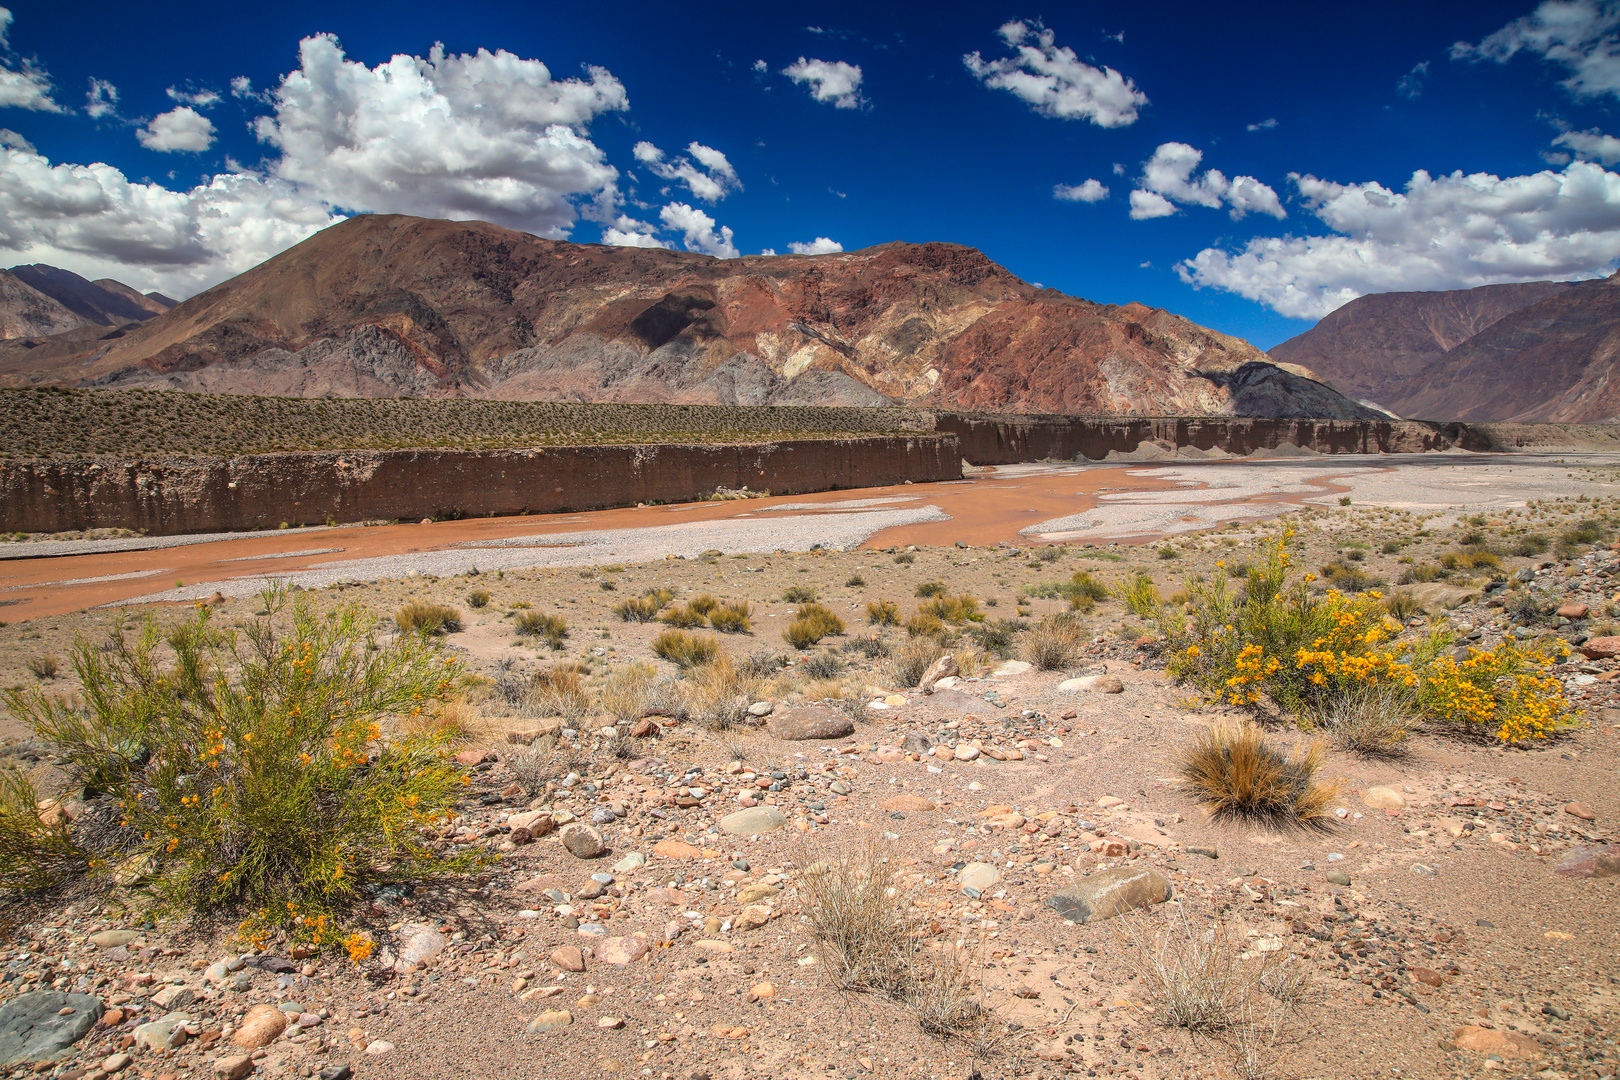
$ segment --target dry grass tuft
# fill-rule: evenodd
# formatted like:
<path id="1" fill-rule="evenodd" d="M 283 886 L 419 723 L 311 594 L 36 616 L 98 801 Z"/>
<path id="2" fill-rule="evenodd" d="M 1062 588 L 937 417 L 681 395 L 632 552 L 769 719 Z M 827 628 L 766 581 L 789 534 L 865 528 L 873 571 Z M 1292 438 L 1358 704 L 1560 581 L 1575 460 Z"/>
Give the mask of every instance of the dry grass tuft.
<path id="1" fill-rule="evenodd" d="M 695 668 L 681 684 L 684 710 L 691 718 L 712 731 L 722 731 L 746 722 L 751 695 L 759 681 L 733 662 L 728 654 L 722 652 L 713 660 Z"/>
<path id="2" fill-rule="evenodd" d="M 412 600 L 399 608 L 395 617 L 396 624 L 401 631 L 408 633 L 420 633 L 434 635 L 462 631 L 461 612 L 449 606 L 426 601 Z"/>
<path id="3" fill-rule="evenodd" d="M 1338 793 L 1335 787 L 1318 783 L 1314 777 L 1325 753 L 1319 742 L 1290 754 L 1271 745 L 1258 725 L 1245 721 L 1217 721 L 1179 752 L 1178 769 L 1195 795 L 1218 817 L 1235 817 L 1297 825 L 1314 825 L 1324 822 Z"/>
<path id="4" fill-rule="evenodd" d="M 896 626 L 900 624 L 899 607 L 893 601 L 884 600 L 869 602 L 866 609 L 868 624 L 878 626 Z"/>
<path id="5" fill-rule="evenodd" d="M 929 667 L 949 650 L 936 638 L 926 636 L 906 639 L 895 646 L 886 666 L 889 679 L 897 686 L 908 688 L 917 686 Z"/>
<path id="6" fill-rule="evenodd" d="M 845 633 L 845 625 L 840 617 L 824 606 L 816 603 L 806 603 L 798 611 L 783 632 L 784 639 L 796 649 L 803 650 L 819 642 L 825 637 Z"/>
<path id="7" fill-rule="evenodd" d="M 1403 688 L 1385 683 L 1358 685 L 1324 702 L 1318 711 L 1317 721 L 1331 736 L 1339 748 L 1367 757 L 1392 758 L 1402 756 L 1415 708 L 1411 693 Z"/>
<path id="8" fill-rule="evenodd" d="M 560 651 L 564 646 L 564 641 L 569 635 L 569 628 L 565 619 L 557 615 L 534 611 L 520 613 L 514 618 L 514 628 L 516 633 L 522 636 L 532 636 L 542 638 L 555 651 Z"/>
<path id="9" fill-rule="evenodd" d="M 653 639 L 651 646 L 653 653 L 661 658 L 671 661 L 684 670 L 710 663 L 720 653 L 718 640 L 711 635 L 691 633 L 684 630 L 670 629 L 661 632 Z"/>
<path id="10" fill-rule="evenodd" d="M 558 664 L 536 674 L 530 692 L 531 705 L 543 715 L 559 717 L 571 721 L 578 721 L 590 712 L 592 703 L 590 695 L 585 688 L 578 669 L 572 664 Z"/>
<path id="11" fill-rule="evenodd" d="M 1078 621 L 1069 617 L 1058 616 L 1045 619 L 1024 633 L 1020 646 L 1021 657 L 1042 671 L 1062 670 L 1074 662 L 1086 641 L 1084 629 Z"/>
<path id="12" fill-rule="evenodd" d="M 60 662 L 57 656 L 53 654 L 43 654 L 29 657 L 25 662 L 26 669 L 39 680 L 54 680 L 58 676 L 60 668 Z"/>
<path id="13" fill-rule="evenodd" d="M 745 601 L 728 601 L 715 607 L 707 613 L 710 625 L 715 630 L 722 633 L 748 633 L 751 628 L 752 607 Z M 698 601 L 693 601 L 694 607 Z"/>
<path id="14" fill-rule="evenodd" d="M 598 690 L 598 698 L 603 711 L 614 717 L 618 723 L 632 724 L 644 716 L 652 698 L 654 686 L 658 677 L 655 668 L 641 662 L 633 662 L 613 671 Z"/>

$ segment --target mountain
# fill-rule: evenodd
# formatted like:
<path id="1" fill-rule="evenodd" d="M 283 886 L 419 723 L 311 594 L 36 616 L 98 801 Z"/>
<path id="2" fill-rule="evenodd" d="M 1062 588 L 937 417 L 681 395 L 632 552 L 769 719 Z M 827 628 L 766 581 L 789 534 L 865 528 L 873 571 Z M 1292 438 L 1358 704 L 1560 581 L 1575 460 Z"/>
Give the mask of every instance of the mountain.
<path id="1" fill-rule="evenodd" d="M 28 349 L 0 345 L 0 380 L 14 385 L 65 384 L 304 396 L 459 396 L 590 401 L 864 405 L 900 402 L 975 410 L 1343 417 L 1378 417 L 1291 365 L 1277 365 L 1253 346 L 1144 304 L 1100 305 L 1025 283 L 974 249 L 947 243 L 892 243 L 849 253 L 715 258 L 694 253 L 556 242 L 487 224 L 370 214 L 348 220 L 112 339 Z"/>
<path id="2" fill-rule="evenodd" d="M 1410 415 L 1411 395 L 1422 386 L 1422 372 L 1446 353 L 1507 316 L 1572 287 L 1568 283 L 1546 281 L 1437 292 L 1399 292 L 1365 295 L 1331 312 L 1312 329 L 1270 349 L 1274 361 L 1304 366 L 1339 390 Z"/>
<path id="3" fill-rule="evenodd" d="M 52 335 L 89 326 L 90 322 L 51 297 L 43 293 L 10 272 L 0 271 L 0 339 L 12 339 Z"/>
<path id="4" fill-rule="evenodd" d="M 9 272 L 18 279 L 59 303 L 92 325 L 115 326 L 149 319 L 173 306 L 172 302 L 167 305 L 143 295 L 128 286 L 110 279 L 93 282 L 69 271 L 43 264 L 12 267 Z"/>

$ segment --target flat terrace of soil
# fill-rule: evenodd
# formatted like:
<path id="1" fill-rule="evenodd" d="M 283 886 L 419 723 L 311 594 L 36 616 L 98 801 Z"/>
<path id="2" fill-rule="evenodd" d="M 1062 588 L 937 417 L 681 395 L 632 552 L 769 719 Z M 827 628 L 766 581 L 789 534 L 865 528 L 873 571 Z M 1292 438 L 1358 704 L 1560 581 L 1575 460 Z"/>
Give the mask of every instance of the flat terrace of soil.
<path id="1" fill-rule="evenodd" d="M 963 481 L 771 498 L 641 507 L 586 513 L 208 536 L 26 542 L 0 545 L 0 619 L 11 622 L 115 604 L 254 595 L 272 579 L 309 587 L 466 572 L 628 563 L 717 551 L 727 554 L 830 548 L 1054 543 L 1139 544 L 1223 524 L 1268 518 L 1302 505 L 1330 505 L 1347 496 L 1356 504 L 1447 515 L 1522 506 L 1533 498 L 1620 493 L 1620 455 L 1432 455 L 1344 456 L 1259 462 L 1178 462 L 1121 467 L 1041 464 L 983 469 Z"/>

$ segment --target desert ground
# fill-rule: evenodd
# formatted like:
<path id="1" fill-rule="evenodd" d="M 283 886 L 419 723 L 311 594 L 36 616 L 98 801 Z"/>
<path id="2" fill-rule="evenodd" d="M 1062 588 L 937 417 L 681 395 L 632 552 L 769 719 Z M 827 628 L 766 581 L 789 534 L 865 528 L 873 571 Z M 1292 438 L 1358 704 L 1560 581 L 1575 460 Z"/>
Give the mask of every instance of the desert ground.
<path id="1" fill-rule="evenodd" d="M 1177 776 L 1178 748 L 1236 711 L 1169 679 L 1152 631 L 1116 597 L 1139 571 L 1171 597 L 1189 576 L 1233 574 L 1291 530 L 1300 567 L 1355 587 L 1411 594 L 1410 633 L 1448 625 L 1460 639 L 1555 638 L 1576 644 L 1617 633 L 1614 533 L 1574 547 L 1554 543 L 1572 524 L 1620 521 L 1620 458 L 1440 455 L 1110 466 L 1032 465 L 979 471 L 961 483 L 541 517 L 303 530 L 230 537 L 29 538 L 0 548 L 0 685 L 73 693 L 72 647 L 152 619 L 167 627 L 207 604 L 218 626 L 252 621 L 273 578 L 320 608 L 361 604 L 385 639 L 410 601 L 453 607 L 461 627 L 435 639 L 471 673 L 452 722 L 471 785 L 439 837 L 448 849 L 487 849 L 493 862 L 469 877 L 378 894 L 360 916 L 381 947 L 367 960 L 246 950 L 226 926 L 146 920 L 123 891 L 8 906 L 0 998 L 41 986 L 100 995 L 108 1010 L 90 1033 L 36 1072 L 66 1078 L 263 1076 L 776 1078 L 967 1077 L 1613 1077 L 1620 1066 L 1618 879 L 1556 872 L 1571 851 L 1613 842 L 1620 813 L 1620 665 L 1575 652 L 1555 671 L 1581 713 L 1577 726 L 1516 748 L 1419 727 L 1396 754 L 1360 756 L 1279 716 L 1266 717 L 1282 745 L 1325 740 L 1320 776 L 1338 789 L 1326 823 L 1305 829 L 1211 817 Z M 926 995 L 843 989 L 807 918 L 817 883 L 855 861 L 868 873 L 890 873 L 917 955 L 905 959 L 978 1003 L 973 1024 L 932 1025 Z M 621 620 L 614 607 L 652 589 L 749 603 L 750 631 L 716 636 L 751 710 L 721 717 L 695 676 L 651 652 L 664 623 Z M 1152 964 L 1193 943 L 1222 943 L 1257 988 L 1231 1023 L 1200 1035 L 1174 1023 Z M 916 688 L 916 641 L 903 626 L 871 625 L 867 605 L 893 601 L 903 622 L 933 585 L 974 599 L 1005 640 L 946 631 L 961 673 L 926 695 Z M 1170 898 L 1102 921 L 1067 918 L 1047 900 L 1115 868 L 1162 874 Z M 1071 609 L 1060 586 L 1084 569 L 1114 591 L 1082 617 L 1085 638 L 1051 670 L 1019 661 L 1022 630 Z M 652 665 L 660 688 L 634 726 L 604 709 L 602 694 L 630 663 Z M 1448 553 L 1486 548 L 1538 612 L 1484 591 L 1485 573 L 1443 569 Z M 782 639 L 794 611 L 813 598 L 844 619 L 845 631 L 799 651 Z M 49 789 L 51 755 L 9 714 L 0 723 L 7 753 Z M 558 839 L 573 822 L 592 822 L 602 850 L 581 859 Z M 518 625 L 537 611 L 567 623 L 555 648 Z M 283 1015 L 259 1046 L 239 1044 L 265 1004 Z M 579 677 L 574 697 L 536 692 L 561 665 Z M 1566 602 L 1588 607 L 1575 619 L 1550 613 Z M 838 738 L 790 739 L 820 725 Z"/>

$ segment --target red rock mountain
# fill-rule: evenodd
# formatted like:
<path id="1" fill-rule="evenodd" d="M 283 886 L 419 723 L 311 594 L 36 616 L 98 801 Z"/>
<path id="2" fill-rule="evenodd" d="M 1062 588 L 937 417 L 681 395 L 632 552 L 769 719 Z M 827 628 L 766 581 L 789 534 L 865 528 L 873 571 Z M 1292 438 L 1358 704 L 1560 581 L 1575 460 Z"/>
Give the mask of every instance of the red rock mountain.
<path id="1" fill-rule="evenodd" d="M 287 395 L 464 396 L 560 400 L 745 404 L 922 404 L 974 410 L 1345 417 L 1376 415 L 1290 366 L 1278 366 L 1249 344 L 1141 304 L 1100 305 L 1025 283 L 974 249 L 946 243 L 893 243 L 849 253 L 719 259 L 691 253 L 556 242 L 486 224 L 377 215 L 353 218 L 111 340 L 25 350 L 0 346 L 0 379 L 13 385 L 70 384 Z"/>
<path id="2" fill-rule="evenodd" d="M 1331 313 L 1314 328 L 1270 350 L 1277 361 L 1308 366 L 1339 389 L 1409 417 L 1446 420 L 1544 422 L 1608 422 L 1620 419 L 1620 275 L 1606 279 L 1576 282 L 1539 282 L 1446 292 L 1378 294 L 1360 298 Z"/>

